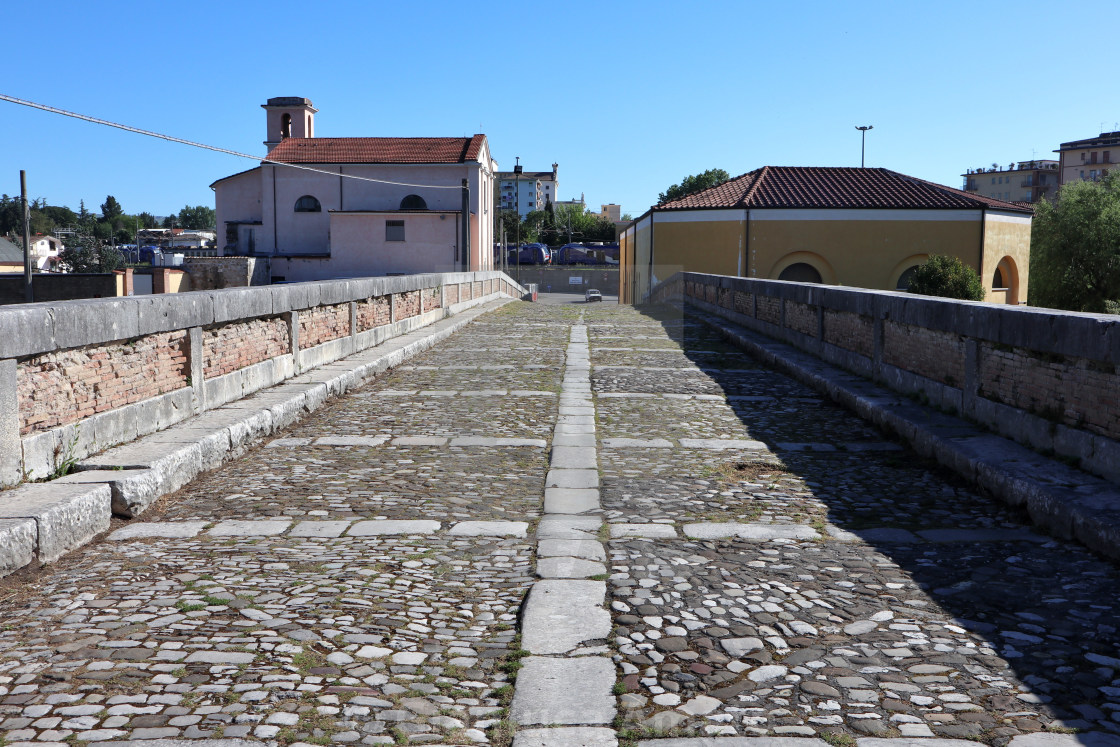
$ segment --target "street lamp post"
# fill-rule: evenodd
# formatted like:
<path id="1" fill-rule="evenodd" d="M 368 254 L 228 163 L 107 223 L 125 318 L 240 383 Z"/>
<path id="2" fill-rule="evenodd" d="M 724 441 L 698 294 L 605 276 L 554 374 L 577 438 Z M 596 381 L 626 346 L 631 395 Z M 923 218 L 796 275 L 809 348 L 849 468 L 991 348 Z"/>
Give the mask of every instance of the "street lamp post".
<path id="1" fill-rule="evenodd" d="M 519 176 L 523 172 L 523 168 L 519 163 L 519 157 L 516 157 L 514 170 L 515 176 L 515 194 L 516 242 L 515 246 L 516 256 L 517 278 L 519 284 L 521 280 L 520 271 L 520 220 L 521 222 L 519 203 Z"/>
<path id="2" fill-rule="evenodd" d="M 856 129 L 861 131 L 861 168 L 865 167 L 864 166 L 865 144 L 866 131 L 873 129 L 873 126 L 869 125 L 865 126 L 856 126 Z"/>

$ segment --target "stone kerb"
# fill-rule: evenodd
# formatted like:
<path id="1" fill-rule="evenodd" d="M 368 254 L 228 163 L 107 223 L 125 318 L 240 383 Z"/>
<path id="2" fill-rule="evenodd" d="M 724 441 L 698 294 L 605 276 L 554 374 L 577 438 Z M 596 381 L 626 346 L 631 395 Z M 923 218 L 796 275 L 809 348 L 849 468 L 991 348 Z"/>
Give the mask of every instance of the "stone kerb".
<path id="1" fill-rule="evenodd" d="M 354 279 L 105 299 L 95 299 L 0 307 L 0 360 L 17 364 L 0 366 L 0 393 L 10 400 L 18 390 L 20 361 L 54 353 L 128 343 L 160 333 L 186 331 L 190 340 L 186 386 L 141 401 L 97 409 L 97 415 L 21 435 L 19 406 L 0 411 L 0 451 L 17 457 L 0 460 L 0 485 L 17 485 L 31 466 L 40 477 L 51 472 L 61 456 L 78 458 L 162 429 L 191 416 L 289 378 L 498 296 L 522 292 L 522 288 L 502 272 L 491 271 Z M 383 329 L 358 332 L 352 323 L 345 335 L 301 352 L 297 335 L 299 314 L 308 310 L 431 289 L 441 294 L 447 283 L 485 285 L 494 291 L 451 309 L 441 305 Z M 201 331 L 212 327 L 278 316 L 289 318 L 289 353 L 208 381 L 202 373 Z"/>

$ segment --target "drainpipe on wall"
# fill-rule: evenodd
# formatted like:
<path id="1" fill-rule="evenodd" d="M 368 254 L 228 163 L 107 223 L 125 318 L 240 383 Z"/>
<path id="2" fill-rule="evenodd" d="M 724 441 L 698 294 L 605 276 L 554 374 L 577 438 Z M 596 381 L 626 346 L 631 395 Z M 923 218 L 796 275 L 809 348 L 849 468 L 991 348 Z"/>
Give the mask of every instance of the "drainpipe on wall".
<path id="1" fill-rule="evenodd" d="M 470 243 L 469 205 L 470 197 L 468 178 L 462 178 L 462 234 L 461 238 L 463 271 L 466 272 L 470 270 Z"/>

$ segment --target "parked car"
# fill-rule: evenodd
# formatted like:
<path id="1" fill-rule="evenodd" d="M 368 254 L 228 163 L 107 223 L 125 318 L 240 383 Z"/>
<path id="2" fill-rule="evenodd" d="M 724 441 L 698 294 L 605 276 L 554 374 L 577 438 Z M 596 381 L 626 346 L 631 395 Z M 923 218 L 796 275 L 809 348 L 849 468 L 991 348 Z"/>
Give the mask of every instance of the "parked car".
<path id="1" fill-rule="evenodd" d="M 602 297 L 600 291 L 596 289 L 588 289 L 585 293 L 585 302 L 602 302 Z"/>

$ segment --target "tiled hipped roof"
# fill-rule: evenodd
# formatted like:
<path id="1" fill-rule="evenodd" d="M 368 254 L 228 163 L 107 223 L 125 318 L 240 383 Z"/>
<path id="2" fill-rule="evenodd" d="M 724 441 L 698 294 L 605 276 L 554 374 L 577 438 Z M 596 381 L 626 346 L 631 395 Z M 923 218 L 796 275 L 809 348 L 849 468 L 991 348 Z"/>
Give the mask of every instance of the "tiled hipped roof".
<path id="1" fill-rule="evenodd" d="M 287 163 L 323 164 L 328 163 L 350 164 L 359 163 L 404 163 L 427 164 L 463 163 L 477 160 L 486 135 L 477 134 L 470 138 L 424 137 L 401 137 L 289 138 L 282 141 L 269 152 L 267 159 Z"/>
<path id="2" fill-rule="evenodd" d="M 766 166 L 700 192 L 656 206 L 657 210 L 705 209 L 716 208 L 901 208 L 938 209 L 985 208 L 1024 212 L 1032 212 L 1020 205 L 968 193 L 882 168 L 830 167 L 780 167 Z"/>

